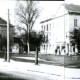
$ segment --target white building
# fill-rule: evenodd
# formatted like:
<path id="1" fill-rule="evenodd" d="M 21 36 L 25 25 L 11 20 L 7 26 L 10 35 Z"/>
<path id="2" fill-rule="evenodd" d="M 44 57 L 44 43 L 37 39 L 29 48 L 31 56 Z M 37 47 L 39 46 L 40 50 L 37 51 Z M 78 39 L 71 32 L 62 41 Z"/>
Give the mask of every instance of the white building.
<path id="1" fill-rule="evenodd" d="M 76 45 L 75 47 L 75 51 L 73 50 L 74 46 L 71 46 L 70 41 L 70 32 L 74 30 L 74 28 L 79 28 L 80 26 L 80 7 L 79 5 L 69 4 L 62 4 L 59 9 L 57 13 L 54 18 L 51 18 L 44 21 L 41 21 L 40 25 L 41 24 L 42 31 L 44 31 L 45 35 L 48 39 L 48 42 L 47 43 L 43 43 L 40 48 L 40 51 L 41 53 L 50 54 L 48 53 L 52 54 L 56 54 L 57 51 L 57 54 L 63 54 L 61 55 L 68 54 L 75 54 L 73 53 L 77 52 Z"/>

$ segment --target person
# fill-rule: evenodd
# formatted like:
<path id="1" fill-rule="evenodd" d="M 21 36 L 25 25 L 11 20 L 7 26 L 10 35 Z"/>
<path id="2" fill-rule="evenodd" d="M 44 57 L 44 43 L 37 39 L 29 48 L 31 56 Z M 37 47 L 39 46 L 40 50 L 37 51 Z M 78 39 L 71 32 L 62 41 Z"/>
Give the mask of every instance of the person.
<path id="1" fill-rule="evenodd" d="M 59 48 L 59 50 L 59 56 L 61 53 Z"/>
<path id="2" fill-rule="evenodd" d="M 57 54 L 57 49 L 55 49 L 55 54 Z"/>
<path id="3" fill-rule="evenodd" d="M 73 46 L 73 52 L 75 52 L 75 46 Z"/>

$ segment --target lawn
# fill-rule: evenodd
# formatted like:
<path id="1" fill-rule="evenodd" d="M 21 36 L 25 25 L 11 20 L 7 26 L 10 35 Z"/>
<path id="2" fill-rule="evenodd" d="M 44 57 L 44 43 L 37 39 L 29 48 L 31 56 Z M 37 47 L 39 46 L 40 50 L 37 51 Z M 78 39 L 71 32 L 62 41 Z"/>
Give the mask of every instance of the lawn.
<path id="1" fill-rule="evenodd" d="M 74 55 L 66 56 L 68 55 L 63 56 L 65 55 L 61 55 L 47 54 L 39 54 L 38 58 L 39 57 L 42 61 L 39 61 L 39 63 L 48 64 L 54 65 L 58 65 L 68 67 L 75 67 L 80 68 L 80 55 Z M 18 55 L 11 55 L 10 58 L 17 61 L 26 62 L 30 62 L 34 63 L 35 61 L 36 60 L 32 60 L 28 59 L 30 60 L 22 58 L 17 58 L 20 57 L 28 57 L 35 58 L 35 54 L 20 54 Z"/>

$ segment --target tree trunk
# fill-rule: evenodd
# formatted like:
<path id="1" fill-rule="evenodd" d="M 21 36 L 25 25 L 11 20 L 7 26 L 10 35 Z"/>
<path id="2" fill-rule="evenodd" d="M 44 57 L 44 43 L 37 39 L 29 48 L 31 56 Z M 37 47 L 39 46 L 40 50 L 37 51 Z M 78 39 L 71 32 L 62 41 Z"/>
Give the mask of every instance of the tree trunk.
<path id="1" fill-rule="evenodd" d="M 29 41 L 27 42 L 28 48 L 28 55 L 30 53 L 29 46 Z"/>
<path id="2" fill-rule="evenodd" d="M 36 46 L 36 50 L 35 59 L 35 65 L 38 65 L 38 46 Z"/>
<path id="3" fill-rule="evenodd" d="M 4 60 L 5 61 L 7 61 L 7 55 L 6 48 L 3 48 Z"/>

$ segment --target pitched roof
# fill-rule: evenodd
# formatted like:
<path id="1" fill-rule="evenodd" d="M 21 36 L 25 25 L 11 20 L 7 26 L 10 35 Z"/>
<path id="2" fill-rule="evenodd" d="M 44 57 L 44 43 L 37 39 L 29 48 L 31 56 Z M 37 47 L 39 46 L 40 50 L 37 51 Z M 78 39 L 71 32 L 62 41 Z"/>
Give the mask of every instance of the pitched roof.
<path id="1" fill-rule="evenodd" d="M 7 24 L 7 22 L 3 19 L 0 17 L 0 24 Z"/>
<path id="2" fill-rule="evenodd" d="M 39 22 L 42 23 L 47 22 L 53 19 L 54 18 L 52 18 Z"/>
<path id="3" fill-rule="evenodd" d="M 80 15 L 80 5 L 68 4 L 63 4 L 63 5 L 68 12 L 71 13 L 75 13 Z M 65 13 L 64 15 L 58 16 L 57 17 L 48 19 L 40 22 L 40 23 L 44 23 L 52 20 L 63 16 L 66 15 Z"/>
<path id="4" fill-rule="evenodd" d="M 0 17 L 0 25 L 5 26 L 7 26 L 7 21 Z M 13 27 L 13 25 L 11 24 L 9 25 Z"/>
<path id="5" fill-rule="evenodd" d="M 63 4 L 67 11 L 68 9 L 69 12 L 73 12 L 80 13 L 80 5 L 68 4 Z"/>

